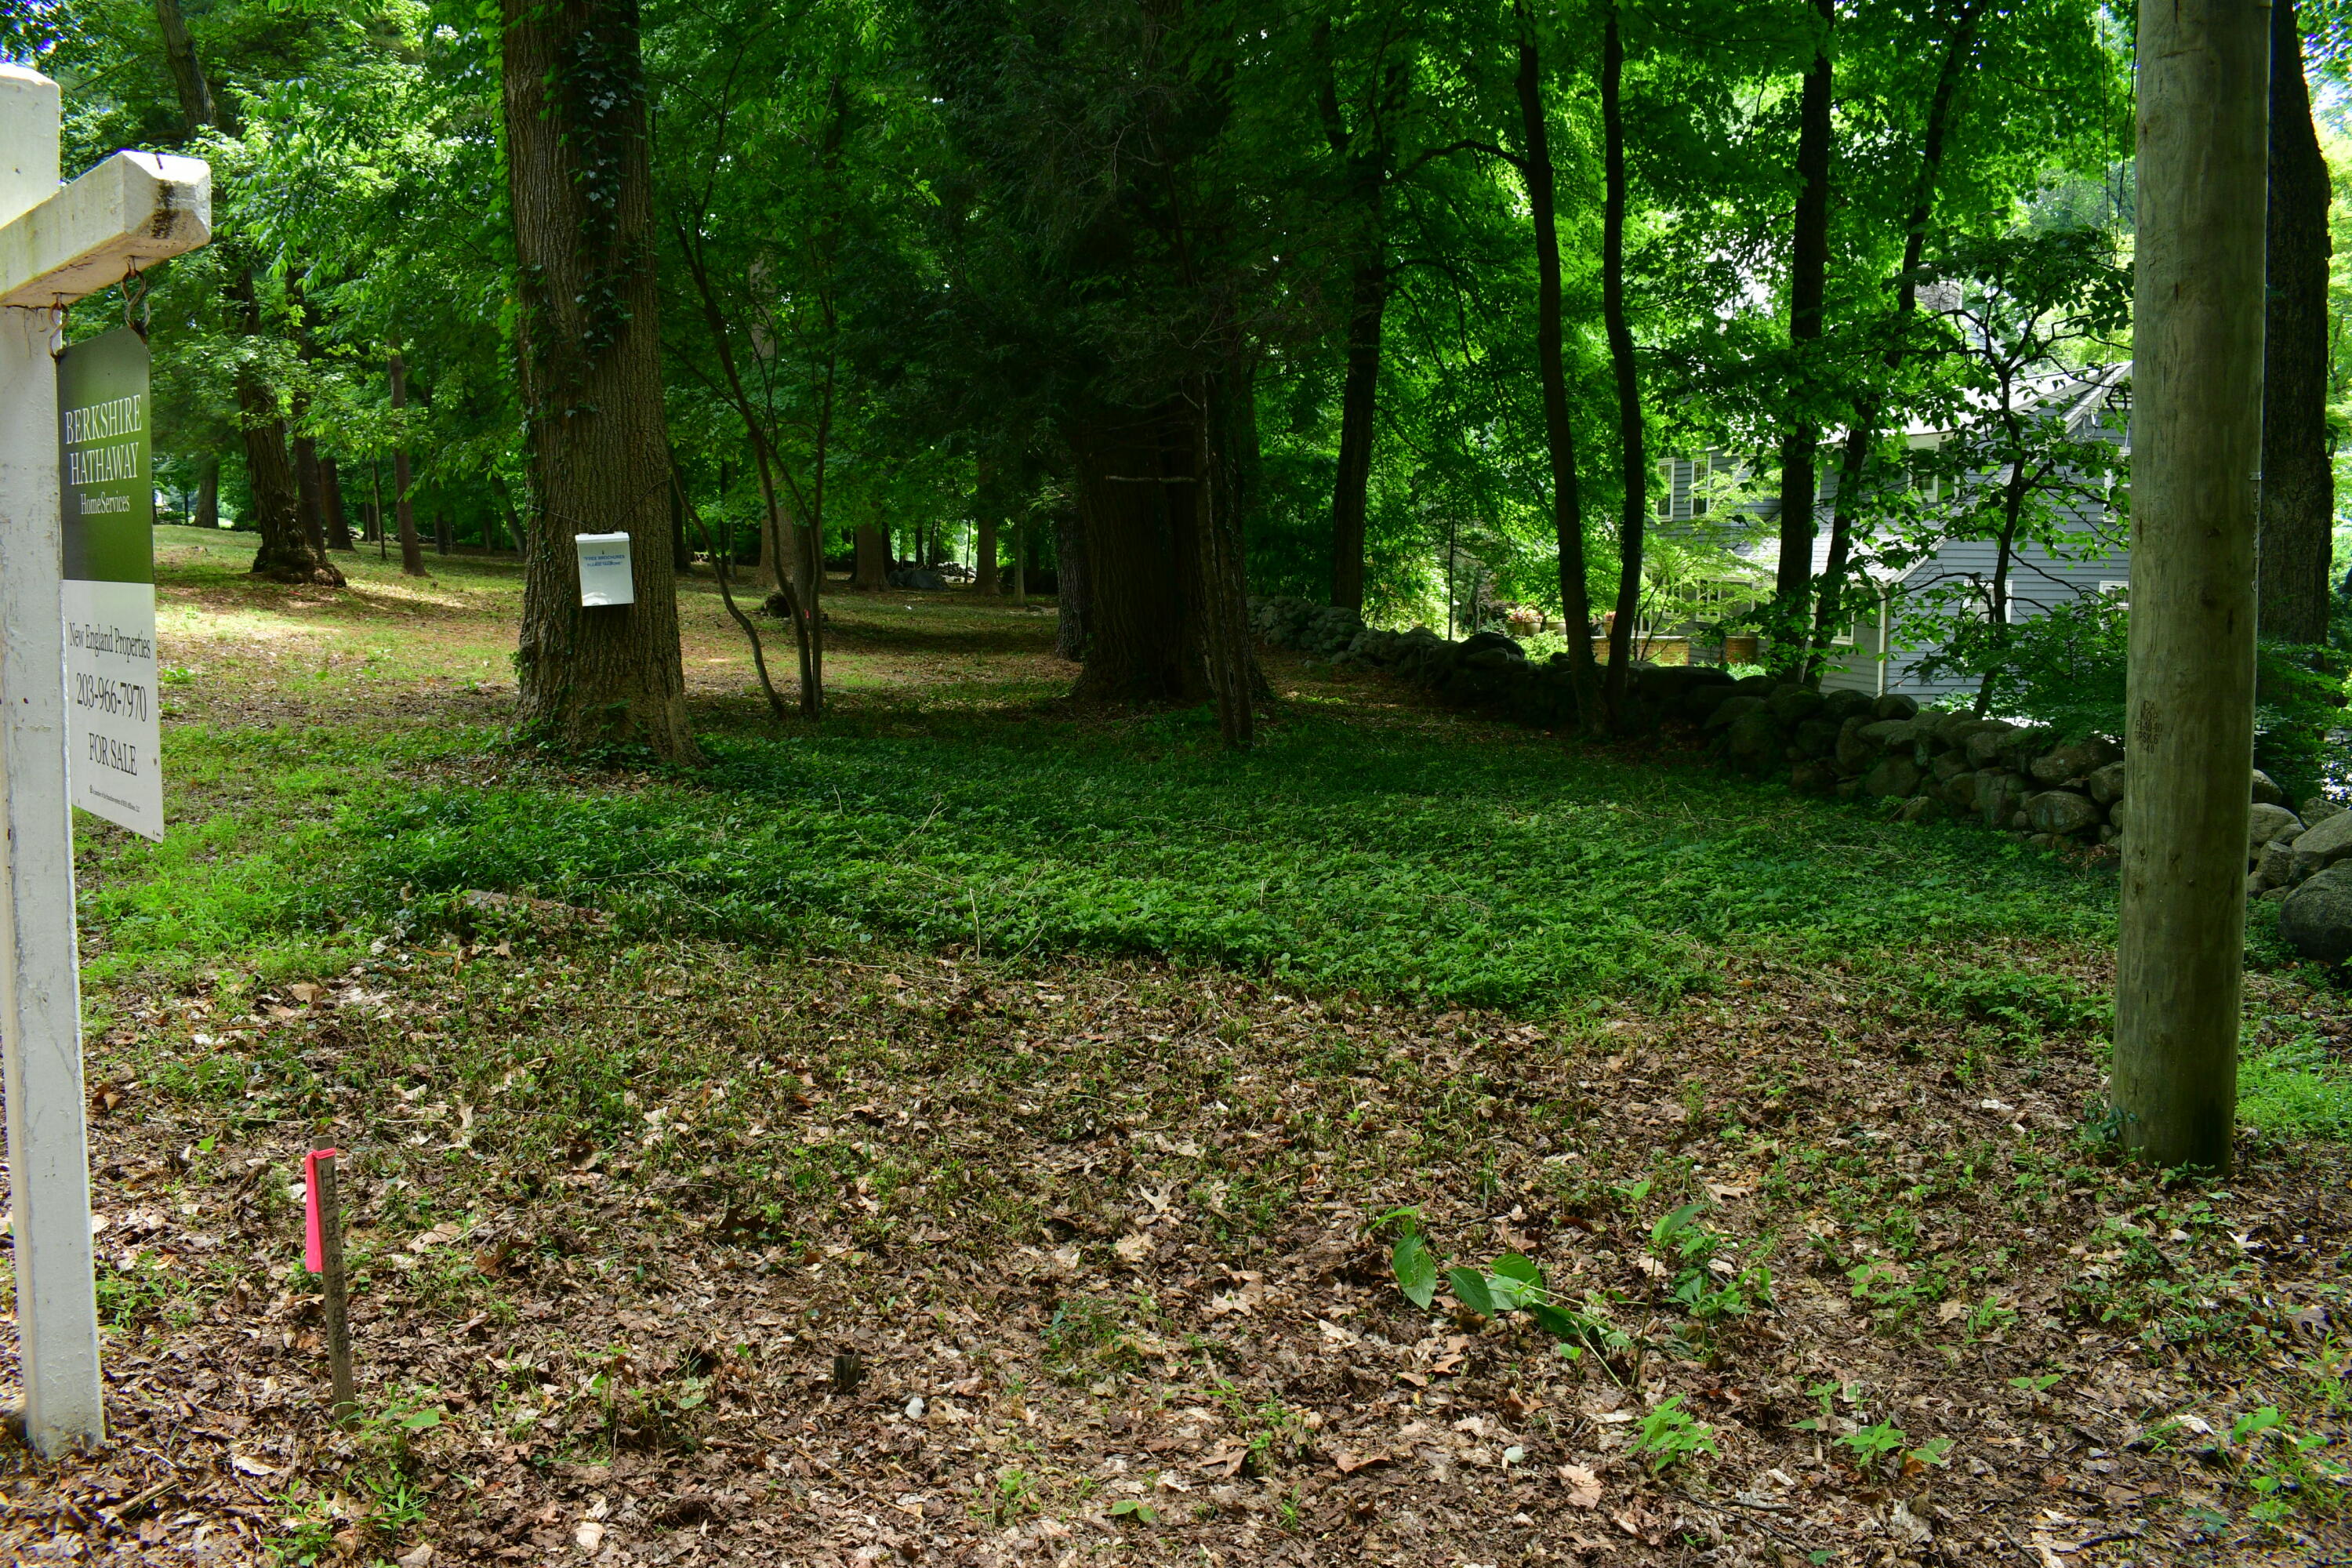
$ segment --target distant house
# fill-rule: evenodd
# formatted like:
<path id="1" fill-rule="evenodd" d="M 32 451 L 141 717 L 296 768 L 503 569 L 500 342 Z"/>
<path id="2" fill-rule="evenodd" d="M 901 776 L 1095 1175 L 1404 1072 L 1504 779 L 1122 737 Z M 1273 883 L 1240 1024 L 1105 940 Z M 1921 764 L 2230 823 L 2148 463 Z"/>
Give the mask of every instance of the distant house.
<path id="1" fill-rule="evenodd" d="M 1917 668 L 1930 647 L 1905 647 L 1892 640 L 1900 601 L 1953 583 L 1988 583 L 1995 571 L 1997 546 L 1988 539 L 1954 540 L 1899 574 L 1864 565 L 1850 567 L 1845 595 L 1857 611 L 1824 668 L 1823 689 L 1911 695 L 1923 702 L 1975 693 L 1975 678 L 1955 672 L 1929 679 Z M 1738 499 L 1746 472 L 1735 459 L 1718 456 L 1662 463 L 1656 526 L 1661 533 L 1719 545 L 1748 566 L 1717 586 L 1712 595 L 1728 612 L 1769 594 L 1779 565 L 1778 498 Z M 2099 536 L 2123 532 L 2112 511 L 2085 498 L 2060 509 L 2065 531 L 2083 537 L 2082 559 L 2062 559 L 2027 541 L 2011 552 L 2009 616 L 2017 622 L 2041 616 L 2061 602 L 2128 590 L 2128 543 Z M 2049 374 L 2025 388 L 2032 408 L 2062 413 L 2071 439 L 2108 441 L 2128 455 L 2128 361 Z M 1816 579 L 1825 571 L 1836 476 L 1832 468 L 1822 483 L 1812 567 Z M 1943 433 L 1922 426 L 1906 432 L 1914 450 L 1933 449 Z M 1921 479 L 1930 506 L 1944 500 L 1942 479 Z M 1855 554 L 1867 556 L 1869 540 L 1856 540 Z M 1833 460 L 1834 448 L 1825 443 L 1824 457 Z"/>

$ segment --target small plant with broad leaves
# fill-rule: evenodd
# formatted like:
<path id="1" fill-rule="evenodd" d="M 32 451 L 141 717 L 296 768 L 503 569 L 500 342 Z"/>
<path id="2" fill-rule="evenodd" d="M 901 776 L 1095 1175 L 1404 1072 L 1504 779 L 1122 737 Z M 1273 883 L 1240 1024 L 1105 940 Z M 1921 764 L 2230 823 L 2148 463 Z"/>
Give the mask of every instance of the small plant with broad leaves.
<path id="1" fill-rule="evenodd" d="M 1713 1426 L 1694 1418 L 1682 1405 L 1682 1395 L 1675 1394 L 1653 1406 L 1641 1420 L 1632 1451 L 1656 1475 L 1699 1455 L 1717 1456 Z"/>
<path id="2" fill-rule="evenodd" d="M 2227 1447 L 2241 1465 L 2245 1485 L 2256 1497 L 2248 1513 L 2257 1522 L 2273 1527 L 2281 1526 L 2298 1507 L 2326 1511 L 2336 1508 L 2350 1471 L 2321 1457 L 2329 1440 L 2320 1433 L 2296 1433 L 2275 1406 L 2265 1405 L 2235 1419 L 2227 1436 Z"/>
<path id="3" fill-rule="evenodd" d="M 1589 1348 L 1599 1353 L 1615 1353 L 1631 1347 L 1625 1335 L 1591 1317 L 1560 1305 L 1547 1289 L 1538 1265 L 1515 1251 L 1502 1255 L 1487 1269 L 1457 1265 L 1443 1270 L 1443 1279 L 1464 1308 L 1479 1316 L 1496 1320 L 1520 1311 L 1558 1340 L 1572 1355 Z M 1427 1309 L 1434 1300 L 1442 1271 L 1419 1230 L 1417 1209 L 1397 1209 L 1381 1216 L 1375 1224 L 1397 1227 L 1391 1251 L 1391 1273 L 1401 1291 L 1417 1307 Z"/>
<path id="4" fill-rule="evenodd" d="M 1696 1221 L 1707 1205 L 1703 1200 L 1684 1205 L 1655 1222 L 1651 1236 L 1651 1252 L 1668 1267 L 1672 1279 L 1670 1297 L 1696 1320 L 1705 1322 L 1726 1317 L 1745 1315 L 1758 1303 L 1770 1304 L 1771 1280 L 1769 1269 L 1760 1265 L 1736 1270 L 1717 1255 L 1723 1250 L 1723 1238 Z"/>

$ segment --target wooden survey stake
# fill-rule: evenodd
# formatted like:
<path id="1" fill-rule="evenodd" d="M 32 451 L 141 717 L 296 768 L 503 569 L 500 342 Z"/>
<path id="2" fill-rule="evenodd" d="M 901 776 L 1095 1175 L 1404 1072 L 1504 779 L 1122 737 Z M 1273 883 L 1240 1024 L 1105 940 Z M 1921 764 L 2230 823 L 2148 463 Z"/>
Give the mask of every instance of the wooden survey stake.
<path id="1" fill-rule="evenodd" d="M 320 1136 L 307 1159 L 306 1267 L 320 1278 L 335 1419 L 345 1420 L 356 1411 L 354 1377 L 350 1343 L 336 1160 L 340 1152 Z"/>

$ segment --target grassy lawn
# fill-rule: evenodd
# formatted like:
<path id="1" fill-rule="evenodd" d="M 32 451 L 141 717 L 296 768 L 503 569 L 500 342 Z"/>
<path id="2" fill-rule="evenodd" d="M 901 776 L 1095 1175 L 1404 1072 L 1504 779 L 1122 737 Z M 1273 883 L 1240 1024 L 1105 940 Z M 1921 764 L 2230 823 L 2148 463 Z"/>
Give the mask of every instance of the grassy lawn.
<path id="1" fill-rule="evenodd" d="M 50 1468 L 0 1452 L 0 1544 L 73 1538 L 98 1561 L 179 1560 L 200 1522 L 224 1562 L 717 1561 L 1160 1562 L 2305 1562 L 2341 1546 L 2342 1298 L 2352 1012 L 2324 977 L 2255 953 L 2241 1173 L 2229 1183 L 2158 1181 L 2116 1162 L 2099 1133 L 2113 869 L 1722 779 L 1693 757 L 1626 757 L 1424 710 L 1383 685 L 1274 661 L 1280 709 L 1252 756 L 1221 755 L 1208 716 L 1071 710 L 1049 616 L 948 595 L 832 598 L 834 711 L 821 727 L 769 724 L 712 584 L 683 591 L 688 679 L 710 763 L 694 773 L 576 773 L 505 744 L 519 582 L 512 561 L 436 557 L 423 584 L 363 556 L 341 592 L 254 584 L 243 539 L 163 531 L 168 838 L 153 847 L 84 818 L 81 858 L 104 1305 L 120 1444 L 108 1458 Z M 333 1429 L 289 1184 L 314 1126 L 345 1147 L 364 1420 Z M 1527 1257 L 1576 1332 L 1399 1291 L 1389 1256 L 1408 1226 L 1443 1263 Z"/>

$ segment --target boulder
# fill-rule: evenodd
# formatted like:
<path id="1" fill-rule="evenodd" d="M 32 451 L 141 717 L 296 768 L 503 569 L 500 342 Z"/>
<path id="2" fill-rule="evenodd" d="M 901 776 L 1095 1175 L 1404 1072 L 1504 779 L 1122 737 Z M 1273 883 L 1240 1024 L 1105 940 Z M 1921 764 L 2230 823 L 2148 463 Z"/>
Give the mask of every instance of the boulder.
<path id="1" fill-rule="evenodd" d="M 2054 732 L 2047 729 L 2017 729 L 2001 735 L 1995 743 L 1995 756 L 1998 763 L 2009 771 L 2022 773 L 2028 773 L 2032 759 L 2051 750 L 2055 739 Z"/>
<path id="2" fill-rule="evenodd" d="M 1790 786 L 1798 794 L 1826 795 L 1834 794 L 1840 782 L 1835 767 L 1827 761 L 1815 759 L 1799 762 L 1791 771 Z"/>
<path id="3" fill-rule="evenodd" d="M 1718 701 L 1702 727 L 1709 731 L 1726 729 L 1745 715 L 1762 710 L 1764 707 L 1763 699 L 1742 693 Z"/>
<path id="4" fill-rule="evenodd" d="M 2251 805 L 2247 850 L 2249 860 L 2259 855 L 2263 846 L 2275 838 L 2284 837 L 2292 841 L 2305 831 L 2304 823 L 2283 805 L 2266 803 Z"/>
<path id="5" fill-rule="evenodd" d="M 1838 689 L 1825 693 L 1822 717 L 1841 722 L 1853 716 L 1870 713 L 1874 700 L 1868 694 L 1850 689 Z"/>
<path id="6" fill-rule="evenodd" d="M 1946 782 L 1956 776 L 1973 773 L 1963 753 L 1949 750 L 1937 752 L 1930 761 L 1929 771 L 1938 783 Z"/>
<path id="7" fill-rule="evenodd" d="M 1784 761 L 1785 738 L 1782 731 L 1760 703 L 1736 718 L 1725 730 L 1722 752 L 1727 763 L 1739 771 L 1758 777 L 1777 770 Z"/>
<path id="8" fill-rule="evenodd" d="M 1525 648 L 1517 640 L 1504 634 L 1492 631 L 1480 631 L 1464 639 L 1459 646 L 1465 657 L 1490 650 L 1502 652 L 1519 661 L 1525 661 Z"/>
<path id="9" fill-rule="evenodd" d="M 1864 727 L 1861 732 L 1864 737 L 1884 749 L 1892 750 L 1900 747 L 1910 747 L 1916 742 L 1917 723 L 1915 720 L 1879 719 Z"/>
<path id="10" fill-rule="evenodd" d="M 1841 778 L 1834 791 L 1837 798 L 1843 801 L 1853 801 L 1862 795 L 1863 782 L 1860 778 Z"/>
<path id="11" fill-rule="evenodd" d="M 1916 700 L 1907 696 L 1897 694 L 1889 694 L 1876 699 L 1872 708 L 1873 716 L 1882 720 L 1908 720 L 1916 717 L 1920 710 Z"/>
<path id="12" fill-rule="evenodd" d="M 1922 777 L 1921 771 L 1907 754 L 1898 754 L 1885 757 L 1870 769 L 1864 780 L 1864 791 L 1875 797 L 1907 797 L 1915 792 Z"/>
<path id="13" fill-rule="evenodd" d="M 2338 864 L 2322 870 L 2299 885 L 2280 905 L 2277 929 L 2282 939 L 2304 957 L 2336 963 L 2352 957 L 2352 865 Z"/>
<path id="14" fill-rule="evenodd" d="M 2298 882 L 2338 863 L 2352 859 L 2352 812 L 2337 812 L 2306 826 L 2303 833 L 2292 840 L 2291 880 Z"/>
<path id="15" fill-rule="evenodd" d="M 1979 769 L 1995 766 L 2000 761 L 2000 744 L 2002 738 L 2015 728 L 2002 721 L 1990 720 L 1982 722 L 1969 732 L 1965 742 L 1965 750 L 1971 765 Z"/>
<path id="16" fill-rule="evenodd" d="M 2323 795 L 2315 795 L 2303 802 L 2297 813 L 2308 828 L 2315 826 L 2323 820 L 2344 813 L 2347 809 L 2344 805 Z"/>
<path id="17" fill-rule="evenodd" d="M 1775 721 L 1785 727 L 1792 728 L 1820 711 L 1824 705 L 1824 700 L 1820 692 L 1801 685 L 1788 684 L 1779 689 L 1767 699 L 1766 706 Z"/>
<path id="18" fill-rule="evenodd" d="M 1985 768 L 1975 773 L 1974 809 L 1988 827 L 2003 827 L 2021 814 L 2023 802 L 2030 791 L 2027 782 L 2018 775 L 1998 768 Z"/>
<path id="19" fill-rule="evenodd" d="M 2253 769 L 2251 773 L 2251 799 L 2258 804 L 2284 805 L 2284 794 L 2277 784 L 2262 769 Z"/>
<path id="20" fill-rule="evenodd" d="M 1857 775 L 1866 771 L 1885 749 L 1875 742 L 1866 739 L 1864 732 L 1878 721 L 1865 714 L 1848 718 L 1841 727 L 1833 753 L 1841 773 Z"/>
<path id="21" fill-rule="evenodd" d="M 2057 748 L 2033 759 L 2027 771 L 2044 787 L 2054 788 L 2069 782 L 2086 778 L 2089 773 L 2119 759 L 2120 750 L 2103 739 L 2095 738 Z"/>
<path id="22" fill-rule="evenodd" d="M 1900 820 L 1906 822 L 1921 822 L 1945 820 L 1949 814 L 1944 802 L 1935 795 L 1920 795 L 1905 801 L 1898 813 Z"/>
<path id="23" fill-rule="evenodd" d="M 1504 648 L 1489 647 L 1469 651 L 1464 655 L 1461 661 L 1465 668 L 1491 671 L 1526 668 L 1525 655 Z"/>
<path id="24" fill-rule="evenodd" d="M 1956 816 L 1967 816 L 1976 813 L 1979 775 L 1974 773 L 1961 773 L 1947 777 L 1937 791 Z"/>
<path id="25" fill-rule="evenodd" d="M 2256 891 L 2289 884 L 2293 879 L 2293 848 L 2288 840 L 2280 837 L 2263 847 L 2258 858 L 2254 873 L 2259 884 Z"/>
<path id="26" fill-rule="evenodd" d="M 1780 684 L 1769 675 L 1759 675 L 1740 678 L 1734 682 L 1734 689 L 1745 694 L 1767 698 Z"/>
<path id="27" fill-rule="evenodd" d="M 1685 722 L 1703 724 L 1724 703 L 1737 697 L 1736 689 L 1726 683 L 1712 683 L 1695 686 L 1682 693 L 1674 709 Z"/>
<path id="28" fill-rule="evenodd" d="M 1825 759 L 1834 755 L 1840 727 L 1836 722 L 1817 714 L 1796 726 L 1791 737 L 1791 743 L 1803 757 Z"/>
<path id="29" fill-rule="evenodd" d="M 2029 824 L 2037 833 L 2069 836 L 2096 827 L 2103 816 L 2097 806 L 2088 796 L 2069 790 L 2047 790 L 2028 797 L 2024 808 Z"/>
<path id="30" fill-rule="evenodd" d="M 2104 805 L 2111 805 L 2125 796 L 2126 762 L 2118 760 L 2098 768 L 2086 776 L 2086 783 L 2093 798 Z"/>

